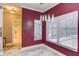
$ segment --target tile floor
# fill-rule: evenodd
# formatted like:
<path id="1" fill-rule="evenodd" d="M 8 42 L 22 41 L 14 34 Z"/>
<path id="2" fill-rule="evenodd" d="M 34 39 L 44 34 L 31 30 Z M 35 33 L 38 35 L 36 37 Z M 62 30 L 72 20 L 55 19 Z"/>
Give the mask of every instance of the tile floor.
<path id="1" fill-rule="evenodd" d="M 24 56 L 65 56 L 65 55 L 49 47 L 43 44 L 40 44 L 40 45 L 28 47 L 24 50 L 22 51 L 21 55 Z"/>
<path id="2" fill-rule="evenodd" d="M 13 49 L 12 51 L 12 49 L 8 51 L 9 52 L 5 55 L 8 56 L 65 56 L 65 55 L 47 46 L 43 44 L 38 44 L 40 45 L 36 45 L 28 47 L 22 48 L 21 50 Z M 17 51 L 19 52 L 16 52 Z"/>

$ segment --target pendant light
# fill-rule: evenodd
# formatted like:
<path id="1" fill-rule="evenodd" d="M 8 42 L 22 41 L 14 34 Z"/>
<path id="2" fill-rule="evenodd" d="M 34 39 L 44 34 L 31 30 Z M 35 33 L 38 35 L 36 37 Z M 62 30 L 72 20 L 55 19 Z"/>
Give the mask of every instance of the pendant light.
<path id="1" fill-rule="evenodd" d="M 54 14 L 50 15 L 51 14 L 42 14 L 44 15 L 40 15 L 40 20 L 43 21 L 47 21 L 54 22 L 55 21 L 54 16 Z"/>
<path id="2" fill-rule="evenodd" d="M 51 22 L 54 22 L 55 21 L 54 14 L 52 14 L 52 17 Z"/>

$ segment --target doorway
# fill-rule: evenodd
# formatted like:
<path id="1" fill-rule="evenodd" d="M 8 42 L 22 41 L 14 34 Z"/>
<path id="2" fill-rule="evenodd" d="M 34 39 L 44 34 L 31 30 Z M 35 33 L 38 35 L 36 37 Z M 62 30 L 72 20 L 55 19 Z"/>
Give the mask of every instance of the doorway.
<path id="1" fill-rule="evenodd" d="M 11 53 L 9 54 L 13 53 L 11 54 L 15 53 L 14 54 L 18 52 L 21 47 L 21 42 L 22 34 L 21 36 L 22 32 L 22 12 L 21 8 L 16 6 L 6 4 L 2 7 L 4 7 L 3 12 L 3 50 L 4 54 L 8 54 Z"/>

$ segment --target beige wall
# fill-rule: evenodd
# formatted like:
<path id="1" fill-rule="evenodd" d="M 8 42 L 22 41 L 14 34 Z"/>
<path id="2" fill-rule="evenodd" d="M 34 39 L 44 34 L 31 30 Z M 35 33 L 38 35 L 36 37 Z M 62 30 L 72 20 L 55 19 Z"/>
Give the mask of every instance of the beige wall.
<path id="1" fill-rule="evenodd" d="M 22 8 L 15 6 L 11 6 L 13 7 L 14 7 L 14 8 L 16 12 L 15 13 L 11 13 L 11 11 L 6 8 L 10 6 L 11 7 L 10 5 L 8 5 L 6 6 L 5 7 L 3 15 L 3 24 L 4 22 L 3 27 L 3 36 L 6 37 L 6 41 L 7 43 L 11 43 L 19 46 L 20 47 L 21 47 L 21 43 L 22 35 Z"/>
<path id="2" fill-rule="evenodd" d="M 12 26 L 12 34 L 13 44 L 20 46 L 21 42 L 21 37 L 22 39 L 21 35 L 22 37 L 22 15 L 18 13 L 17 13 L 13 15 Z"/>
<path id="3" fill-rule="evenodd" d="M 11 20 L 12 20 L 10 11 L 5 9 L 3 9 L 3 37 L 5 37 L 6 38 L 6 42 L 9 43 L 13 42 L 12 41 L 12 29 Z"/>

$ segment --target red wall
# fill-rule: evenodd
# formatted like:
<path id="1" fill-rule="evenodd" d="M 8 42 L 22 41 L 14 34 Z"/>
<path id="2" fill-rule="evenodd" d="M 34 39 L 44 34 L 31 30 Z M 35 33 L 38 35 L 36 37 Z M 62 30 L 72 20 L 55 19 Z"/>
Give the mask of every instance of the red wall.
<path id="1" fill-rule="evenodd" d="M 79 11 L 79 3 L 61 3 L 59 4 L 53 8 L 52 8 L 44 13 L 44 14 L 48 14 L 46 13 L 51 14 L 55 14 L 53 15 L 57 16 L 70 12 L 77 10 Z M 79 55 L 79 39 L 78 42 L 78 52 L 75 52 L 63 47 L 57 45 L 53 43 L 47 42 L 46 40 L 46 36 L 42 36 L 45 38 L 43 40 L 45 44 L 63 53 L 67 55 Z M 43 31 L 45 30 L 46 32 L 46 28 L 44 26 Z M 46 24 L 42 25 L 45 26 L 46 26 Z M 79 20 L 79 18 L 77 19 Z M 77 22 L 79 23 L 79 21 Z M 44 33 L 43 35 L 45 35 Z M 79 27 L 78 26 L 78 28 L 79 28 Z M 79 33 L 79 30 L 78 31 Z M 78 37 L 79 37 L 79 36 L 78 35 Z M 79 24 L 78 24 L 78 25 L 79 25 Z"/>
<path id="2" fill-rule="evenodd" d="M 79 55 L 79 53 L 78 51 L 77 53 L 68 49 L 57 45 L 53 43 L 47 42 L 46 39 L 46 23 L 47 22 L 43 21 L 43 25 L 42 29 L 43 27 L 42 35 L 43 39 L 38 41 L 34 41 L 34 19 L 39 19 L 39 16 L 41 13 L 34 11 L 23 8 L 22 11 L 23 16 L 22 14 L 22 21 L 23 19 L 22 24 L 23 22 L 22 28 L 23 26 L 22 31 L 22 47 L 24 47 L 36 44 L 42 43 L 43 40 L 43 43 L 57 50 L 58 50 L 58 51 L 70 56 L 71 55 Z M 56 16 L 57 16 L 73 11 L 78 10 L 79 12 L 79 3 L 61 3 L 59 4 L 53 8 L 52 8 L 44 13 L 45 15 L 45 13 L 54 14 Z M 28 23 L 29 20 L 32 25 L 30 28 L 27 23 Z M 79 52 L 79 44 L 78 45 L 78 50 Z M 79 40 L 77 41 L 79 42 Z M 78 19 L 79 19 L 79 18 L 78 17 Z M 78 20 L 78 22 L 79 22 L 79 21 Z M 26 24 L 26 25 L 25 26 L 25 24 Z M 78 25 L 79 25 L 79 24 L 78 23 Z M 79 30 L 78 31 L 79 33 Z"/>
<path id="3" fill-rule="evenodd" d="M 39 16 L 41 13 L 31 10 L 23 8 L 22 9 L 22 47 L 24 47 L 36 44 L 42 43 L 42 41 L 41 40 L 35 41 L 34 40 L 34 19 L 39 19 Z M 30 22 L 30 26 L 29 24 Z"/>
<path id="4" fill-rule="evenodd" d="M 44 20 L 42 23 L 42 38 L 43 44 L 46 40 L 45 41 L 46 38 L 46 22 Z"/>

